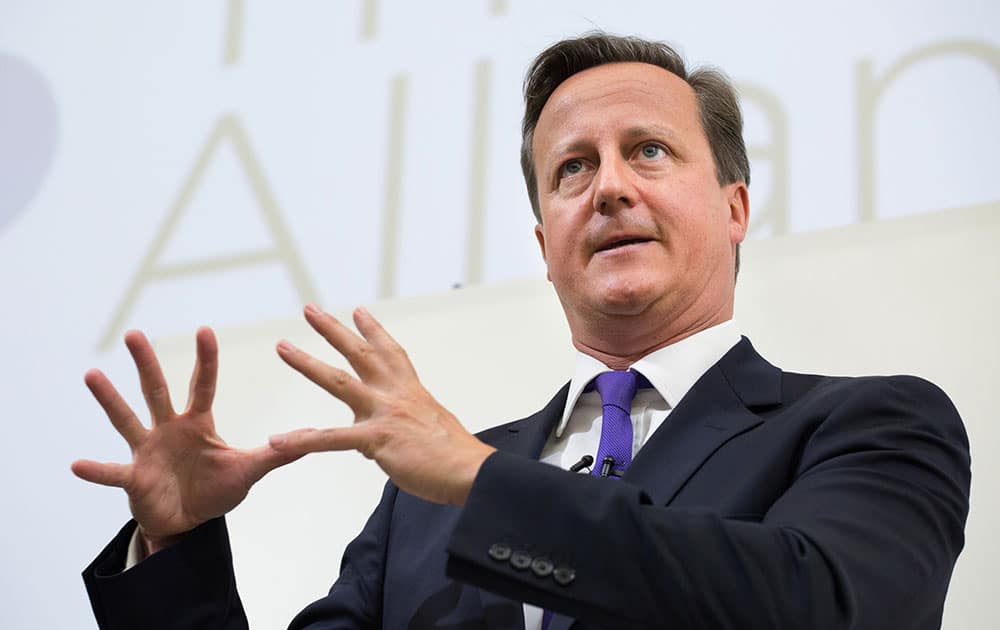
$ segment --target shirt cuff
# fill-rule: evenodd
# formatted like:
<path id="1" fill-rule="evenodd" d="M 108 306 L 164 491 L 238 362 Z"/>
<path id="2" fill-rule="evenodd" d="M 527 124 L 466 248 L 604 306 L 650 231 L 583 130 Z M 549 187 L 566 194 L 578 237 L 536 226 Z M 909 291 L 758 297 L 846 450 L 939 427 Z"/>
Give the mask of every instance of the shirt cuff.
<path id="1" fill-rule="evenodd" d="M 136 565 L 144 559 L 143 554 L 143 548 L 138 527 L 136 527 L 131 536 L 126 555 L 123 571 L 127 571 Z"/>

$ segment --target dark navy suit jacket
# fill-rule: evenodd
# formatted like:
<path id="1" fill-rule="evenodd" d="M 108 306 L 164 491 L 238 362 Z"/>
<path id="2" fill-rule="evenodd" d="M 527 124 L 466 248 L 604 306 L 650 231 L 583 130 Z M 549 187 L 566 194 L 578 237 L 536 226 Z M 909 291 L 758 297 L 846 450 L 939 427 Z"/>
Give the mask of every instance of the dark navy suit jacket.
<path id="1" fill-rule="evenodd" d="M 566 401 L 566 386 L 541 411 L 527 418 L 485 431 L 478 437 L 500 449 L 484 463 L 464 508 L 435 505 L 401 492 L 390 482 L 362 533 L 346 548 L 339 578 L 327 596 L 309 606 L 292 621 L 290 628 L 523 629 L 522 600 L 557 611 L 551 630 L 598 628 L 854 628 L 938 628 L 952 567 L 963 545 L 970 481 L 968 440 L 956 409 L 936 386 L 911 376 L 844 378 L 785 373 L 768 364 L 744 338 L 698 381 L 646 443 L 621 481 L 570 473 L 536 461 L 547 437 L 558 421 Z M 236 589 L 224 521 L 218 519 L 200 526 L 178 543 L 120 574 L 133 524 L 127 525 L 83 574 L 101 628 L 246 628 L 246 622 Z"/>

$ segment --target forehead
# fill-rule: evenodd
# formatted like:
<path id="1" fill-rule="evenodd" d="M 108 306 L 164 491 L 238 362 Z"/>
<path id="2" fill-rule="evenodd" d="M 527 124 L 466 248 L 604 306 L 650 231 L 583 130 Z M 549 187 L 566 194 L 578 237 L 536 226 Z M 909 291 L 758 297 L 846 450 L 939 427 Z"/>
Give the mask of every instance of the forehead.
<path id="1" fill-rule="evenodd" d="M 583 125 L 598 123 L 604 125 L 667 124 L 679 134 L 701 131 L 696 94 L 686 81 L 663 68 L 646 63 L 629 62 L 600 65 L 572 75 L 557 87 L 543 107 L 536 129 L 536 140 L 555 132 L 569 132 Z"/>

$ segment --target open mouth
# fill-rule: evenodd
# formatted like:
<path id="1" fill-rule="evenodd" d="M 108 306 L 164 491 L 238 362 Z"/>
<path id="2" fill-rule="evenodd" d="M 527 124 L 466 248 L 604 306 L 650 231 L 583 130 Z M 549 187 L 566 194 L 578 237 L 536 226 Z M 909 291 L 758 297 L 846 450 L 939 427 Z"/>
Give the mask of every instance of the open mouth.
<path id="1" fill-rule="evenodd" d="M 600 252 L 615 250 L 632 245 L 639 244 L 651 241 L 653 239 L 643 238 L 626 238 L 614 241 L 600 247 L 597 251 Z"/>

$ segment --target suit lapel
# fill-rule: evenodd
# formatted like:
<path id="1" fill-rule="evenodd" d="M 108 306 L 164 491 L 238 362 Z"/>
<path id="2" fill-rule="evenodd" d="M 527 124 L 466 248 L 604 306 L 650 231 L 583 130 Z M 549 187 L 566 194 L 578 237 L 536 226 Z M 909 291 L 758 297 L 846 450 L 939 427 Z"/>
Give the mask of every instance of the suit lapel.
<path id="1" fill-rule="evenodd" d="M 500 450 L 538 460 L 548 436 L 561 418 L 565 405 L 569 386 L 568 382 L 542 410 L 522 420 L 511 423 L 505 427 L 498 428 L 498 433 L 487 440 L 490 444 Z M 492 630 L 510 630 L 514 628 L 524 629 L 523 604 L 498 595 L 488 590 L 478 589 L 487 626 Z"/>
<path id="2" fill-rule="evenodd" d="M 555 395 L 543 409 L 523 419 L 498 428 L 498 434 L 491 436 L 485 440 L 498 449 L 514 454 L 534 459 L 538 459 L 548 437 L 561 417 L 564 410 L 570 383 L 566 383 Z"/>
<path id="3" fill-rule="evenodd" d="M 754 411 L 759 408 L 780 404 L 781 373 L 756 353 L 749 341 L 745 337 L 701 377 L 671 412 L 667 419 L 640 450 L 623 479 L 645 489 L 657 505 L 667 505 L 704 461 L 728 440 L 764 422 Z"/>
<path id="4" fill-rule="evenodd" d="M 704 461 L 730 439 L 762 423 L 755 411 L 781 404 L 781 372 L 758 355 L 745 337 L 701 377 L 671 412 L 667 420 L 649 439 L 639 452 L 623 478 L 645 489 L 659 506 L 668 504 Z M 534 459 L 538 458 L 549 434 L 562 416 L 569 384 L 563 387 L 543 410 L 525 419 L 508 425 L 504 433 L 490 442 L 497 448 Z M 480 595 L 488 627 L 494 630 L 523 629 L 522 604 L 480 589 Z M 572 617 L 555 614 L 549 630 L 568 630 L 576 623 Z"/>

